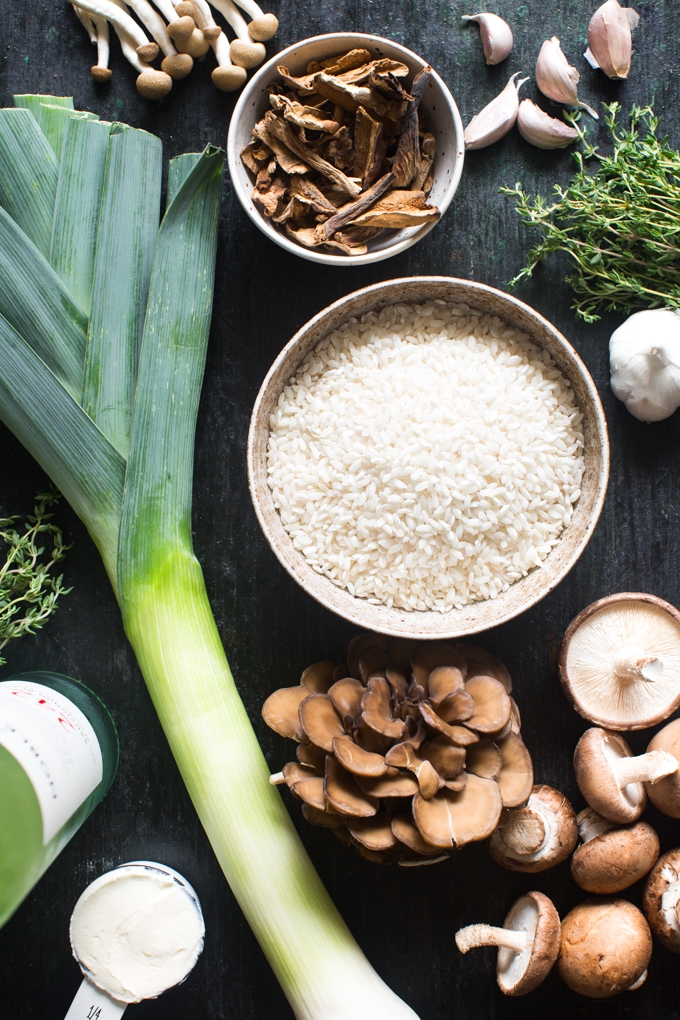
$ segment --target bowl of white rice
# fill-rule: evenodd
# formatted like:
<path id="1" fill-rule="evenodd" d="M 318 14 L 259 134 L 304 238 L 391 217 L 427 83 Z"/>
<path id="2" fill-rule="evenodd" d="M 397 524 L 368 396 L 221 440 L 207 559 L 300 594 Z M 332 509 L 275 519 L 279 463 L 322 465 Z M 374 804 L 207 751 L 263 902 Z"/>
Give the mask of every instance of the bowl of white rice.
<path id="1" fill-rule="evenodd" d="M 609 452 L 605 417 L 594 383 L 572 346 L 548 321 L 516 298 L 482 284 L 442 277 L 414 277 L 377 284 L 352 293 L 317 314 L 287 344 L 265 377 L 253 410 L 248 443 L 249 486 L 259 522 L 272 549 L 289 574 L 323 605 L 364 629 L 420 639 L 463 637 L 506 622 L 539 601 L 563 579 L 585 548 L 601 512 L 608 480 Z"/>

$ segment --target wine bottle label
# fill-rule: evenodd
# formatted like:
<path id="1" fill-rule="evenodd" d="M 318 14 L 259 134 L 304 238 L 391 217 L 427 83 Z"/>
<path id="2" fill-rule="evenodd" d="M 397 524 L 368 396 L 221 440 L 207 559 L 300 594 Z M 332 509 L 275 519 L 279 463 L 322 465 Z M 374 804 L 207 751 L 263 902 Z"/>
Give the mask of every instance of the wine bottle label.
<path id="1" fill-rule="evenodd" d="M 0 683 L 0 743 L 21 765 L 32 784 L 40 806 L 43 826 L 43 845 L 47 845 L 103 779 L 103 765 L 101 749 L 94 730 L 86 716 L 65 695 L 38 683 L 15 679 Z"/>

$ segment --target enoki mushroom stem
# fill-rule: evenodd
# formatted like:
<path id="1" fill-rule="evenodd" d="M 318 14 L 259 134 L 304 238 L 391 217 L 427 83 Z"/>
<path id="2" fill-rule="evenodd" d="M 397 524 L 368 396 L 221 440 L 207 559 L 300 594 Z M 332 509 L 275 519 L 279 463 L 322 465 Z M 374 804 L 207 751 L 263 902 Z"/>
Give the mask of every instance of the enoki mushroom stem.
<path id="1" fill-rule="evenodd" d="M 256 66 L 263 61 L 266 55 L 266 50 L 262 43 L 253 41 L 249 33 L 247 24 L 235 5 L 229 0 L 211 0 L 212 4 L 224 17 L 238 37 L 230 43 L 231 58 L 234 64 L 250 69 Z"/>
<path id="2" fill-rule="evenodd" d="M 641 646 L 629 645 L 620 649 L 615 655 L 612 661 L 613 672 L 621 680 L 632 682 L 640 681 L 653 682 L 659 678 L 663 670 L 663 662 L 655 656 L 649 656 Z"/>
<path id="3" fill-rule="evenodd" d="M 507 947 L 518 954 L 527 949 L 530 943 L 530 936 L 525 932 L 496 927 L 484 924 L 476 924 L 460 929 L 455 936 L 456 944 L 461 953 L 467 953 L 470 949 L 487 946 Z"/>
<path id="4" fill-rule="evenodd" d="M 620 790 L 630 784 L 644 782 L 654 784 L 666 776 L 675 773 L 678 768 L 678 762 L 670 753 L 659 750 L 655 750 L 642 755 L 633 757 L 623 757 L 612 763 L 612 770 Z"/>

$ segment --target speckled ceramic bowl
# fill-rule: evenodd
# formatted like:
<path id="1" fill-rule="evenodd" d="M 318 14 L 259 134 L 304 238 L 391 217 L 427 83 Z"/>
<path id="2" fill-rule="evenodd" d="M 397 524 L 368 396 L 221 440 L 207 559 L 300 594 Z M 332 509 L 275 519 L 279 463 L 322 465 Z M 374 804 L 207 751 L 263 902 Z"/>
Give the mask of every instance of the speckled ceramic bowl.
<path id="1" fill-rule="evenodd" d="M 277 357 L 262 385 L 252 412 L 248 444 L 248 471 L 251 496 L 261 526 L 272 549 L 286 570 L 305 590 L 327 608 L 364 629 L 391 635 L 422 639 L 459 638 L 497 626 L 521 614 L 551 592 L 575 564 L 590 539 L 603 506 L 609 474 L 609 447 L 605 417 L 593 380 L 572 346 L 548 321 L 524 303 L 503 292 L 478 283 L 445 277 L 412 277 L 381 283 L 354 292 L 330 305 L 302 327 Z M 267 450 L 270 416 L 285 385 L 318 342 L 350 318 L 398 302 L 417 304 L 440 298 L 448 303 L 461 303 L 497 315 L 511 326 L 527 333 L 536 345 L 546 348 L 565 377 L 570 381 L 583 416 L 585 468 L 581 491 L 570 523 L 543 564 L 496 597 L 447 612 L 410 611 L 374 604 L 350 594 L 313 569 L 294 546 L 275 507 L 267 479 Z"/>
<path id="2" fill-rule="evenodd" d="M 426 66 L 426 61 L 399 44 L 376 36 L 358 33 L 332 33 L 301 41 L 275 55 L 256 73 L 243 90 L 232 116 L 227 143 L 227 152 L 230 175 L 238 198 L 249 217 L 264 234 L 285 250 L 311 261 L 334 266 L 356 266 L 380 261 L 404 251 L 425 236 L 437 223 L 430 223 L 417 227 L 386 230 L 367 242 L 368 253 L 357 256 L 336 255 L 317 249 L 308 249 L 289 238 L 283 228 L 271 222 L 252 200 L 253 180 L 240 158 L 241 151 L 251 140 L 252 129 L 270 107 L 267 98 L 267 86 L 278 77 L 277 66 L 283 64 L 294 74 L 305 73 L 310 60 L 320 61 L 355 48 L 365 48 L 377 57 L 386 57 L 404 62 L 414 74 Z M 427 201 L 438 206 L 443 215 L 453 199 L 462 171 L 464 154 L 463 127 L 454 99 L 442 79 L 434 71 L 421 107 L 426 116 L 428 129 L 435 134 L 437 146 L 433 170 L 433 185 Z"/>

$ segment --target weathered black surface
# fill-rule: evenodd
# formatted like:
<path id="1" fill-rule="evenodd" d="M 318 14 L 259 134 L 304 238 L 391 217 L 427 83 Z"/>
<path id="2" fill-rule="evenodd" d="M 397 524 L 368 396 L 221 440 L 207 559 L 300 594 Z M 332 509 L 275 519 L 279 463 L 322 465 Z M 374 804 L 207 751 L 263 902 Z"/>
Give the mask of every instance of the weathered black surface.
<path id="1" fill-rule="evenodd" d="M 265 696 L 277 686 L 295 683 L 304 666 L 323 657 L 340 662 L 353 629 L 308 599 L 279 566 L 259 531 L 247 493 L 244 450 L 251 404 L 273 358 L 297 328 L 327 303 L 364 284 L 411 274 L 442 273 L 502 286 L 522 266 L 528 238 L 498 186 L 519 181 L 546 194 L 554 180 L 567 180 L 571 161 L 565 152 L 540 153 L 514 133 L 493 148 L 468 155 L 459 192 L 444 221 L 415 249 L 372 268 L 330 270 L 283 253 L 250 225 L 226 182 L 212 336 L 197 439 L 194 536 L 218 622 L 243 697 L 273 770 L 287 760 L 288 748 L 261 723 L 259 708 Z M 115 864 L 140 857 L 161 860 L 181 870 L 197 888 L 206 912 L 206 951 L 185 986 L 133 1009 L 138 1020 L 286 1020 L 292 1015 L 219 871 L 173 763 L 121 626 L 118 610 L 93 544 L 68 506 L 58 516 L 75 542 L 64 569 L 73 590 L 42 634 L 11 646 L 1 675 L 42 666 L 71 674 L 94 686 L 111 708 L 120 731 L 123 757 L 114 789 L 0 934 L 0 1016 L 5 1020 L 61 1020 L 81 979 L 69 951 L 67 932 L 71 908 L 87 882 Z M 553 897 L 562 915 L 583 897 L 565 866 L 531 879 L 504 871 L 491 861 L 484 845 L 468 847 L 447 864 L 421 869 L 383 869 L 360 859 L 324 832 L 307 827 L 293 805 L 292 814 L 315 863 L 351 929 L 377 969 L 424 1019 L 543 1016 L 615 1020 L 671 1020 L 680 1016 L 679 959 L 657 945 L 644 989 L 599 1004 L 571 994 L 554 973 L 529 999 L 507 1000 L 496 989 L 492 950 L 460 956 L 452 940 L 457 927 L 477 920 L 499 924 L 516 894 L 535 886 Z M 555 264 L 517 293 L 553 321 L 579 349 L 600 388 L 610 426 L 613 458 L 609 498 L 595 535 L 577 567 L 552 595 L 524 616 L 483 636 L 483 642 L 510 666 L 538 780 L 557 785 L 582 806 L 570 767 L 571 752 L 585 724 L 566 704 L 554 668 L 560 637 L 574 614 L 594 599 L 616 591 L 641 589 L 680 603 L 679 416 L 656 425 L 639 424 L 613 397 L 608 387 L 607 338 L 620 319 L 612 315 L 594 327 L 574 324 L 562 265 Z M 474 12 L 460 0 L 308 0 L 271 0 L 282 26 L 271 51 L 318 32 L 355 28 L 389 36 L 420 52 L 445 77 L 466 121 L 497 92 L 515 70 L 531 71 L 542 40 L 556 33 L 582 76 L 582 97 L 592 103 L 619 97 L 625 106 L 652 100 L 675 147 L 680 143 L 677 0 L 643 0 L 631 81 L 614 85 L 580 58 L 594 1 L 585 7 L 573 0 L 493 5 L 514 27 L 516 50 L 500 68 L 485 67 L 476 26 L 463 27 L 460 15 Z M 137 97 L 132 70 L 115 54 L 113 82 L 97 87 L 88 74 L 92 53 L 82 28 L 65 1 L 11 0 L 4 9 L 0 103 L 10 105 L 12 92 L 74 94 L 76 106 L 152 130 L 163 138 L 166 157 L 224 140 L 234 99 L 212 89 L 207 61 L 157 106 Z M 8 512 L 27 511 L 45 476 L 0 425 L 0 503 Z M 680 843 L 680 824 L 649 809 L 646 817 L 659 828 L 664 851 Z M 641 733 L 630 742 L 641 751 L 652 734 Z M 639 904 L 639 886 L 628 897 Z"/>

